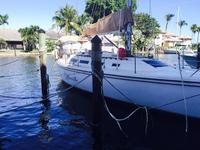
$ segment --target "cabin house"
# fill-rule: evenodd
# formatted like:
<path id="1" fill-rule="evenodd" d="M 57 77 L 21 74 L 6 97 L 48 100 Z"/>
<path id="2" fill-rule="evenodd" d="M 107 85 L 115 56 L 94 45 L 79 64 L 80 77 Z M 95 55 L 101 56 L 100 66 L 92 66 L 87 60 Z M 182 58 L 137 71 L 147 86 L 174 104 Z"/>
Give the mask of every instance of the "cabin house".
<path id="1" fill-rule="evenodd" d="M 17 30 L 13 29 L 4 28 L 0 28 L 0 49 L 5 49 L 9 50 L 16 49 L 23 50 L 23 42 L 20 34 Z"/>

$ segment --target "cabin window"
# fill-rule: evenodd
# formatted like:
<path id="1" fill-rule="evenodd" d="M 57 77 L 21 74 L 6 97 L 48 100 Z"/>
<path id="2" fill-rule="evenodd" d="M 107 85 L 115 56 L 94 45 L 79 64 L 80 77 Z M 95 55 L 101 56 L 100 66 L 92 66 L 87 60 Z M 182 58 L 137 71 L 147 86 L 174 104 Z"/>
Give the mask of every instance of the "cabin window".
<path id="1" fill-rule="evenodd" d="M 120 64 L 114 63 L 113 62 L 112 67 L 117 67 L 117 64 L 119 68 Z"/>
<path id="2" fill-rule="evenodd" d="M 78 63 L 87 64 L 90 62 L 86 60 L 80 60 L 81 61 Z"/>
<path id="3" fill-rule="evenodd" d="M 144 62 L 154 67 L 164 67 L 168 65 L 160 61 L 156 60 L 143 60 Z"/>

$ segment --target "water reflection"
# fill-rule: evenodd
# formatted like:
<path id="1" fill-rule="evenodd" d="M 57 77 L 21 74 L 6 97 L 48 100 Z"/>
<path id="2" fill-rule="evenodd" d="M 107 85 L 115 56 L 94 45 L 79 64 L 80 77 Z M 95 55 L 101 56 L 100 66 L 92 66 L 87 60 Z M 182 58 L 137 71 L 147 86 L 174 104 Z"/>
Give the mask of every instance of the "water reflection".
<path id="1" fill-rule="evenodd" d="M 41 113 L 39 118 L 39 122 L 41 126 L 40 138 L 42 141 L 43 142 L 50 142 L 53 138 L 50 132 L 50 130 L 48 124 L 50 120 L 51 116 L 50 115 L 50 110 L 51 104 L 49 100 L 50 99 L 45 99 L 41 102 L 42 106 L 42 113 Z"/>
<path id="2" fill-rule="evenodd" d="M 25 109 L 21 109 L 16 112 L 11 112 L 6 115 L 0 117 L 0 149 L 10 150 L 14 150 L 18 149 L 22 150 L 33 149 L 33 147 L 39 150 L 45 149 L 52 150 L 57 149 L 62 150 L 67 149 L 82 149 L 87 150 L 92 149 L 96 139 L 96 136 L 92 136 L 93 125 L 92 123 L 93 105 L 92 96 L 85 92 L 75 89 L 73 89 L 65 93 L 58 93 L 58 96 L 41 102 L 41 104 L 30 106 Z M 104 149 L 109 150 L 161 150 L 196 149 L 193 147 L 200 147 L 199 139 L 200 137 L 200 121 L 189 118 L 189 133 L 185 133 L 185 124 L 184 116 L 182 117 L 153 110 L 150 111 L 149 120 L 148 132 L 145 136 L 145 126 L 146 120 L 144 111 L 140 111 L 128 120 L 121 123 L 121 125 L 128 137 L 125 137 L 120 131 L 115 121 L 106 113 L 104 114 L 103 127 L 103 133 L 104 137 L 103 142 Z M 13 78 L 0 79 L 0 83 L 1 87 L 0 92 L 5 95 L 15 95 L 30 96 L 41 95 L 41 90 L 37 87 L 40 87 L 39 72 L 32 74 L 29 71 L 36 69 L 38 62 L 38 58 L 24 58 L 20 61 L 16 62 L 16 64 L 2 69 L 1 71 L 2 75 L 22 72 L 25 76 L 17 76 Z M 50 92 L 55 93 L 57 91 L 66 89 L 69 86 L 61 82 L 55 66 L 51 69 L 55 61 L 49 57 L 50 58 L 48 63 L 51 86 Z M 112 113 L 119 118 L 122 118 L 131 112 L 135 107 L 108 99 L 108 105 Z M 12 100 L 5 100 L 1 99 L 0 104 L 1 111 L 14 108 L 17 106 L 25 105 L 27 101 L 14 99 Z M 13 59 L 4 59 L 8 61 Z M 173 63 L 178 61 L 174 59 Z"/>

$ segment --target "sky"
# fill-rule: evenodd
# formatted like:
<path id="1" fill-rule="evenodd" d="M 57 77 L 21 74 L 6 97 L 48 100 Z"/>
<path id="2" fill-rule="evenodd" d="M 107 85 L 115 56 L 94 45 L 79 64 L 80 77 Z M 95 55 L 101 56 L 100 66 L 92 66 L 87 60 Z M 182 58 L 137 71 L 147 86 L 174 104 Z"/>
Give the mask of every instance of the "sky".
<path id="1" fill-rule="evenodd" d="M 0 0 L 0 14 L 4 15 L 5 14 L 9 14 L 9 25 L 3 25 L 6 27 L 17 29 L 32 25 L 38 25 L 42 28 L 46 30 L 50 29 L 53 23 L 52 18 L 55 14 L 56 11 L 63 7 L 67 4 L 73 6 L 77 10 L 79 14 L 83 13 L 85 6 L 86 0 Z M 169 23 L 168 27 L 168 31 L 174 33 L 178 33 L 176 24 L 177 20 L 178 7 L 180 11 L 180 19 L 185 20 L 188 24 L 188 26 L 184 26 L 182 30 L 183 34 L 191 36 L 190 28 L 192 24 L 196 24 L 200 27 L 200 18 L 198 14 L 200 7 L 200 0 L 137 0 L 137 7 L 136 14 L 141 12 L 146 13 L 150 13 L 152 17 L 156 18 L 159 23 L 162 30 L 164 30 L 166 22 L 164 16 L 167 14 L 171 13 L 175 15 L 171 22 Z"/>

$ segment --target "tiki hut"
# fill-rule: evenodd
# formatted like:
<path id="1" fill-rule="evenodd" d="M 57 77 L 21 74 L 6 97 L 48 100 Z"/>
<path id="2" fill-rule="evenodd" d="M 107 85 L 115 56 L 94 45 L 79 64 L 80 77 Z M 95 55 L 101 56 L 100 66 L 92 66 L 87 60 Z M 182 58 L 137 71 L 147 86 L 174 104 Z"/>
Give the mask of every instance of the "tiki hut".
<path id="1" fill-rule="evenodd" d="M 15 29 L 1 28 L 0 29 L 0 38 L 2 42 L 0 42 L 0 49 L 23 49 L 23 41 L 22 41 L 20 33 L 16 30 Z"/>

